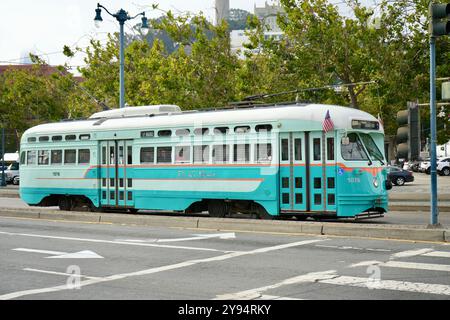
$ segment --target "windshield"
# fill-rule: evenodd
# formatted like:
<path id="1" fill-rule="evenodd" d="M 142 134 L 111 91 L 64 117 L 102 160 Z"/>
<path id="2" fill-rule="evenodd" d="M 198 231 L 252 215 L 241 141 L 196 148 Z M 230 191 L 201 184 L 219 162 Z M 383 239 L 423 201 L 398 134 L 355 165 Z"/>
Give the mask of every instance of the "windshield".
<path id="1" fill-rule="evenodd" d="M 372 159 L 375 159 L 383 163 L 384 159 L 383 155 L 380 151 L 372 138 L 369 134 L 363 133 L 358 133 L 361 138 L 369 154 Z"/>
<path id="2" fill-rule="evenodd" d="M 344 160 L 354 161 L 369 160 L 361 141 L 356 133 L 350 133 L 347 135 L 349 142 L 350 143 L 346 144 L 341 143 L 341 154 Z"/>

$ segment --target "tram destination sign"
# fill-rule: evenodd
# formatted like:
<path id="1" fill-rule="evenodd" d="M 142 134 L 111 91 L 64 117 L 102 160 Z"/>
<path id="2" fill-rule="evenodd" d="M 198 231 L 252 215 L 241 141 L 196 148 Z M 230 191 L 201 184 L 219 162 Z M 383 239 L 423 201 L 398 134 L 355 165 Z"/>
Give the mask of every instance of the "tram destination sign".
<path id="1" fill-rule="evenodd" d="M 352 120 L 352 128 L 355 129 L 375 130 L 379 130 L 380 126 L 379 122 L 377 121 L 359 120 Z"/>

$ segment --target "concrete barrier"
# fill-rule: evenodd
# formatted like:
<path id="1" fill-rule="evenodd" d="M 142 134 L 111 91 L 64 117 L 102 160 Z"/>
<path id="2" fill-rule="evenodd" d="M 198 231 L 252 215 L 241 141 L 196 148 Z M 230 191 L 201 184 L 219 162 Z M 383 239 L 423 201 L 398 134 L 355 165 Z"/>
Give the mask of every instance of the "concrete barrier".
<path id="1" fill-rule="evenodd" d="M 223 231 L 273 233 L 297 235 L 319 235 L 402 240 L 444 242 L 450 242 L 450 229 L 429 229 L 425 227 L 396 225 L 371 225 L 358 223 L 312 222 L 273 220 L 261 220 L 226 218 L 192 217 L 167 216 L 144 214 L 139 215 L 111 213 L 68 212 L 46 209 L 23 209 L 9 208 L 0 210 L 0 216 L 54 220 L 61 220 L 77 222 L 103 223 L 160 227 L 172 227 L 194 229 L 202 229 Z"/>

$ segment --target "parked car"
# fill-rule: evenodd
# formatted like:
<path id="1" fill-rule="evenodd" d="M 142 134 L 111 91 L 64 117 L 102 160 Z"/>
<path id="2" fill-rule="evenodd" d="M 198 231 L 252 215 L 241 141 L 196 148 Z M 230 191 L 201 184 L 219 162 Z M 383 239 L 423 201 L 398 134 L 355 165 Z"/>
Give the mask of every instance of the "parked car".
<path id="1" fill-rule="evenodd" d="M 405 184 L 407 182 L 412 182 L 414 181 L 414 177 L 412 172 L 398 167 L 392 166 L 387 166 L 386 168 L 388 173 L 388 177 L 391 182 L 395 185 L 401 186 Z"/>
<path id="2" fill-rule="evenodd" d="M 407 170 L 410 170 L 414 172 L 419 172 L 419 169 L 421 161 L 416 161 L 418 160 L 410 162 L 409 167 Z"/>
<path id="3" fill-rule="evenodd" d="M 442 175 L 450 175 L 450 158 L 448 157 L 441 157 L 437 159 L 437 172 Z M 430 174 L 431 168 L 431 164 L 430 159 L 426 159 L 426 160 L 421 162 L 419 172 L 424 172 L 428 174 Z M 444 172 L 443 173 L 444 169 L 448 169 L 449 170 L 445 170 L 445 174 Z"/>
<path id="4" fill-rule="evenodd" d="M 5 179 L 7 183 L 13 183 L 14 179 L 19 176 L 19 163 L 17 162 L 13 162 L 15 163 L 10 164 L 5 172 Z"/>

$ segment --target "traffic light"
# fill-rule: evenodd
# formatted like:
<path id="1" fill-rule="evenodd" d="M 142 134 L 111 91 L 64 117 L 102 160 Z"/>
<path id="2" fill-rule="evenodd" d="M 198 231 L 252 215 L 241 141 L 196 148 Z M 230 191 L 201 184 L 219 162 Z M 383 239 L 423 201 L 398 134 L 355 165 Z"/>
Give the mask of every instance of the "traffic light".
<path id="1" fill-rule="evenodd" d="M 450 34 L 450 21 L 448 21 L 450 14 L 450 3 L 444 4 L 439 4 L 431 3 L 429 11 L 430 11 L 430 15 L 431 21 L 430 25 L 431 29 L 430 32 L 433 37 L 437 37 Z"/>
<path id="2" fill-rule="evenodd" d="M 402 110 L 397 113 L 397 123 L 399 126 L 396 137 L 397 149 L 397 159 L 417 160 L 419 157 L 421 149 L 420 142 L 420 116 L 418 104 L 414 102 L 408 102 L 408 106 L 407 110 Z"/>

